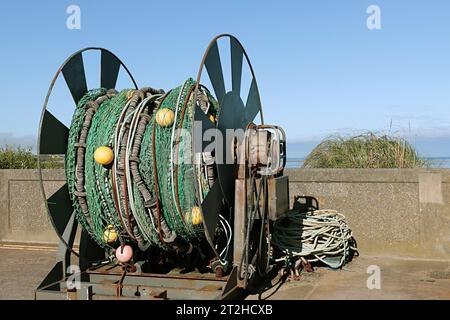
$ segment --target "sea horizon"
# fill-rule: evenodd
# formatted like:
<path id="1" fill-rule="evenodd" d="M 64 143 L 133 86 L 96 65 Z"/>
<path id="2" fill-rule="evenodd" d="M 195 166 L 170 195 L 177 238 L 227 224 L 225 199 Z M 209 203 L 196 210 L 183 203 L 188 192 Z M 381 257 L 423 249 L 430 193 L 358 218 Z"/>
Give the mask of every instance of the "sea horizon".
<path id="1" fill-rule="evenodd" d="M 449 168 L 450 170 L 450 156 L 447 157 L 421 157 L 423 158 L 420 158 L 425 160 L 430 164 L 430 168 L 440 168 L 445 169 Z M 301 168 L 306 157 L 293 157 L 289 158 L 288 156 L 286 163 L 286 169 L 290 169 Z"/>

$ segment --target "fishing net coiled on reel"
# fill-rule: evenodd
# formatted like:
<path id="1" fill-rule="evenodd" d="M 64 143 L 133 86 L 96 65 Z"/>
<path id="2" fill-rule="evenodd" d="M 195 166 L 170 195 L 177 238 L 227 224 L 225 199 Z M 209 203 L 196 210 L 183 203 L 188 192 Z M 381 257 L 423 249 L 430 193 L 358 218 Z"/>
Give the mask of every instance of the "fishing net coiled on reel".
<path id="1" fill-rule="evenodd" d="M 219 108 L 218 104 L 205 87 L 200 86 L 196 95 L 194 93 L 196 85 L 195 80 L 189 79 L 181 85 L 167 92 L 150 88 L 143 88 L 139 90 L 123 90 L 119 92 L 102 88 L 88 91 L 78 103 L 70 126 L 65 168 L 69 191 L 76 217 L 82 228 L 88 232 L 98 245 L 106 249 L 113 249 L 122 244 L 136 243 L 142 251 L 155 246 L 164 250 L 203 237 L 203 225 L 194 220 L 201 200 L 209 191 L 210 181 L 215 179 L 215 173 L 206 163 L 204 157 L 198 161 L 193 161 L 191 139 L 192 141 L 193 109 L 197 104 L 212 121 L 216 121 Z M 111 164 L 103 165 L 95 162 L 94 155 L 97 148 L 106 146 L 113 151 L 114 159 Z M 157 122 L 157 111 L 169 109 L 174 113 L 173 123 L 166 126 Z M 109 237 L 109 232 L 117 234 L 117 239 Z"/>

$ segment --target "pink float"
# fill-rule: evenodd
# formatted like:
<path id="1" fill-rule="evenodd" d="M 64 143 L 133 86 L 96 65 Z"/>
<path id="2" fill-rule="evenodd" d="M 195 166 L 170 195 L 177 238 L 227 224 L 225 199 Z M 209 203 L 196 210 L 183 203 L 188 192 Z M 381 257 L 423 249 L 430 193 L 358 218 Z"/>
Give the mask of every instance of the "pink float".
<path id="1" fill-rule="evenodd" d="M 133 255 L 133 251 L 132 247 L 128 245 L 123 245 L 125 246 L 121 246 L 116 249 L 115 255 L 118 261 L 122 263 L 125 263 L 130 261 Z"/>

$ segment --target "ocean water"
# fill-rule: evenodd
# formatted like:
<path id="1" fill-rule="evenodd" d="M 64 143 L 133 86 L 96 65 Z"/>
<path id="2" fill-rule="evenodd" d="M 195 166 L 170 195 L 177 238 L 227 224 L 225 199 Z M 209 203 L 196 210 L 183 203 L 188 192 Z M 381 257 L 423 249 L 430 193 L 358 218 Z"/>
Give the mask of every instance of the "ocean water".
<path id="1" fill-rule="evenodd" d="M 425 158 L 430 164 L 431 168 L 450 168 L 450 157 L 434 158 L 435 157 L 431 158 Z M 286 168 L 289 169 L 299 168 L 303 166 L 304 158 L 288 158 L 286 164 Z"/>

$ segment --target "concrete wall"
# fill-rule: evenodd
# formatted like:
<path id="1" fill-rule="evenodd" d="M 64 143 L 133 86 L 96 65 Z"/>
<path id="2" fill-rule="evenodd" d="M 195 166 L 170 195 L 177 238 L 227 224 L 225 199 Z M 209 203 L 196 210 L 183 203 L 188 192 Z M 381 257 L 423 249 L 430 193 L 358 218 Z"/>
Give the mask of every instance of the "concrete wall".
<path id="1" fill-rule="evenodd" d="M 295 195 L 316 196 L 322 209 L 335 209 L 345 214 L 357 240 L 361 253 L 371 255 L 391 255 L 420 258 L 450 259 L 450 169 L 433 170 L 396 170 L 334 169 L 297 169 L 286 171 L 290 181 L 291 206 Z M 56 242 L 57 238 L 48 219 L 40 189 L 37 170 L 0 170 L 0 241 L 37 242 Z M 65 183 L 64 170 L 44 170 L 43 175 L 45 192 L 50 195 Z"/>
<path id="2" fill-rule="evenodd" d="M 40 182 L 38 170 L 0 170 L 0 241 L 34 242 L 43 243 L 56 243 L 58 239 L 48 218 L 40 187 Z M 45 192 L 50 195 L 57 191 L 65 182 L 65 175 L 63 170 L 43 170 L 44 188 Z"/>
<path id="3" fill-rule="evenodd" d="M 291 204 L 295 195 L 305 195 L 317 197 L 321 209 L 336 209 L 345 215 L 358 243 L 360 250 L 363 254 L 378 255 L 391 255 L 409 257 L 444 259 L 450 259 L 450 170 L 385 169 L 381 170 L 351 169 L 342 170 L 338 169 L 298 169 L 287 171 L 290 179 L 290 188 Z"/>

